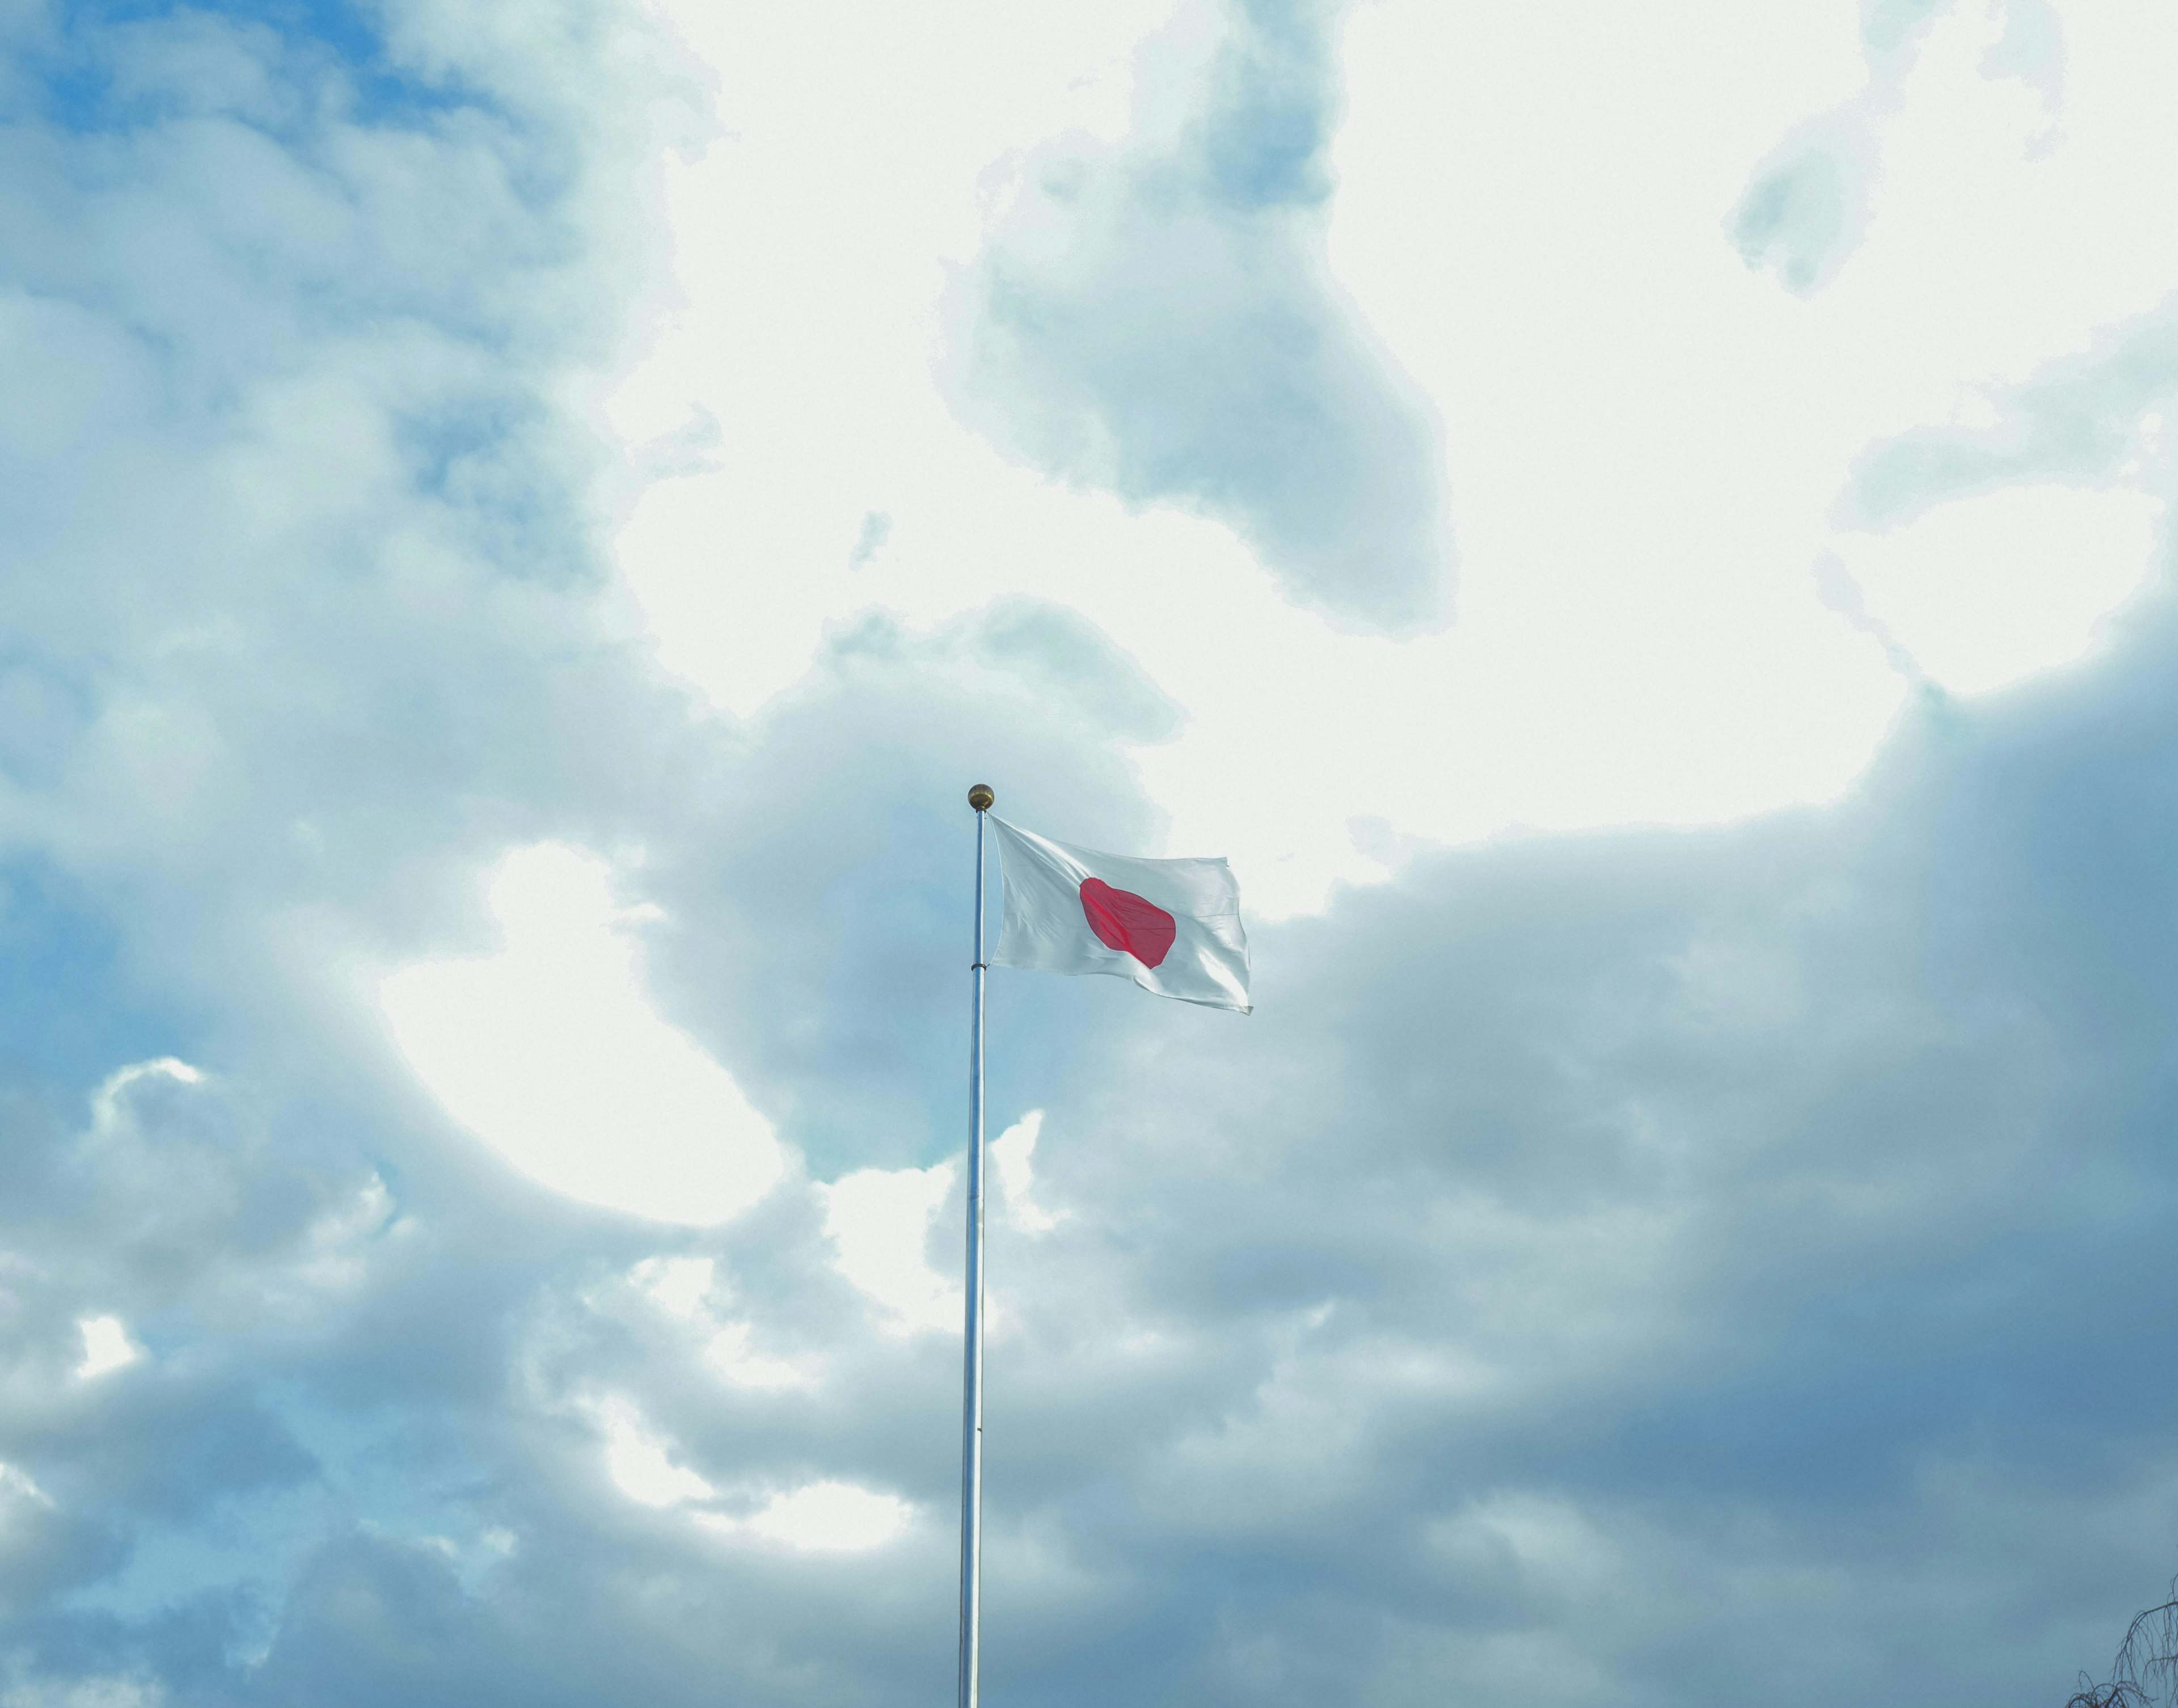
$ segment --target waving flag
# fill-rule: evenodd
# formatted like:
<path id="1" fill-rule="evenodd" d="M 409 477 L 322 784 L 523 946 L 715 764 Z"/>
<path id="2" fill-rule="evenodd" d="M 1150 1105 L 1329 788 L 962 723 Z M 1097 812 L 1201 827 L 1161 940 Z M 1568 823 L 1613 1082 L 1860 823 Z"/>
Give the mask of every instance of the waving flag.
<path id="1" fill-rule="evenodd" d="M 1003 925 L 993 961 L 996 965 L 1071 974 L 1103 973 L 1122 977 L 1158 995 L 1249 1013 L 1249 954 L 1239 914 L 1237 884 L 1223 858 L 1150 859 L 1125 857 L 1070 846 L 1022 829 L 991 814 L 999 847 L 1004 892 Z"/>

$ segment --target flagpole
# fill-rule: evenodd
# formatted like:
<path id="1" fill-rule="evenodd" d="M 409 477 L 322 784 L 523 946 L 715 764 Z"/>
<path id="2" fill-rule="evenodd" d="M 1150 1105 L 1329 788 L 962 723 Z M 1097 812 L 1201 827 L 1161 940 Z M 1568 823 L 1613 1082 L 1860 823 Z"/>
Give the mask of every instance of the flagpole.
<path id="1" fill-rule="evenodd" d="M 984 1004 L 986 973 L 984 881 L 986 816 L 995 798 L 988 785 L 973 785 L 967 799 L 977 815 L 971 1038 L 971 1135 L 967 1169 L 967 1215 L 964 1333 L 965 1348 L 960 1592 L 958 1708 L 978 1708 L 980 1658 L 980 1538 L 982 1500 L 984 1110 Z"/>

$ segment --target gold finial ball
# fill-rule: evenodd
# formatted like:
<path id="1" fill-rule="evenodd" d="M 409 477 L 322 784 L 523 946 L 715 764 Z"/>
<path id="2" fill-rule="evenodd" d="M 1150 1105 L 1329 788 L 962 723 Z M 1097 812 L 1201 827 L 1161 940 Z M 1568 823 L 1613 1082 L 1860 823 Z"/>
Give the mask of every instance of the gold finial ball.
<path id="1" fill-rule="evenodd" d="M 994 802 L 994 793 L 988 785 L 979 783 L 971 786 L 968 793 L 968 802 L 978 813 L 987 811 Z"/>

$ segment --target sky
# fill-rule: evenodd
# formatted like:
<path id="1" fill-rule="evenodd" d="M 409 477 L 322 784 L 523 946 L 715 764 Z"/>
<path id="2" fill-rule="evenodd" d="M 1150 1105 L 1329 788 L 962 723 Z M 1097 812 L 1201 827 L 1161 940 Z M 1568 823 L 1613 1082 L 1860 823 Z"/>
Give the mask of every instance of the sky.
<path id="1" fill-rule="evenodd" d="M 667 0 L 0 0 L 0 1708 L 906 1706 L 953 1690 L 973 781 L 1039 833 L 1128 854 L 1229 857 L 1255 958 L 1252 1015 L 1158 1001 L 1119 981 L 993 973 L 984 1686 L 993 1703 L 1609 1708 L 2060 1703 L 2177 1574 L 2178 620 L 2166 418 L 2178 411 L 2177 17 L 2151 0 L 1837 0 L 1484 8 L 1414 0 L 1118 0 L 1094 8 Z"/>

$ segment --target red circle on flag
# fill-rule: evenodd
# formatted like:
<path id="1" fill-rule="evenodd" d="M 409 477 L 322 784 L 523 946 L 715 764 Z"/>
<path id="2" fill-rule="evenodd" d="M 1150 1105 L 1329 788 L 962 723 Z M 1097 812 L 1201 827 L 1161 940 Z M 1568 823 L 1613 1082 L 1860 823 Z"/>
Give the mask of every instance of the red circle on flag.
<path id="1" fill-rule="evenodd" d="M 1108 948 L 1132 955 L 1147 967 L 1156 968 L 1168 954 L 1177 934 L 1174 917 L 1141 895 L 1114 887 L 1092 876 L 1081 884 L 1081 901 L 1089 926 L 1098 939 Z"/>

